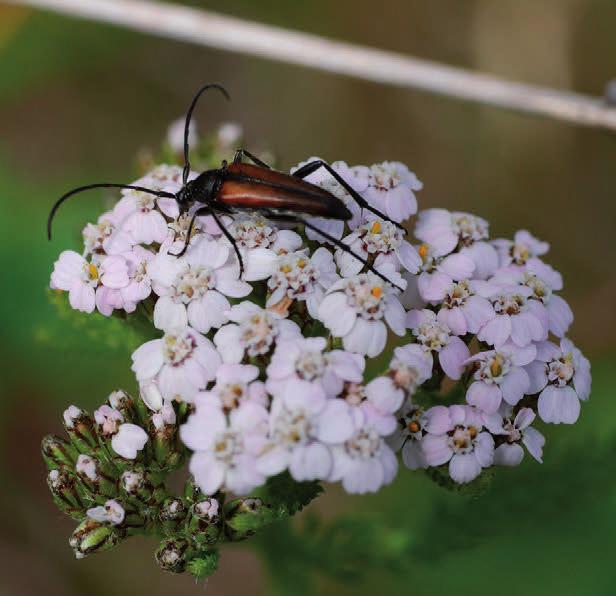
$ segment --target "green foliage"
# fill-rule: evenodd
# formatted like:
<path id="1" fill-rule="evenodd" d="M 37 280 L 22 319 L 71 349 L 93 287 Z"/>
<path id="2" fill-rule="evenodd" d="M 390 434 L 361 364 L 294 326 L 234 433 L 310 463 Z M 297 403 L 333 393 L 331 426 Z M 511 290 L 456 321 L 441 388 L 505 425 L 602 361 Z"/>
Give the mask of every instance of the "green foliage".
<path id="1" fill-rule="evenodd" d="M 198 580 L 207 578 L 215 572 L 218 566 L 219 559 L 219 555 L 218 551 L 211 551 L 204 553 L 200 557 L 196 557 L 189 561 L 187 565 L 187 571 L 193 575 Z"/>
<path id="2" fill-rule="evenodd" d="M 318 481 L 302 482 L 298 482 L 293 479 L 287 471 L 274 477 L 269 478 L 265 485 L 253 492 L 253 496 L 262 499 L 262 501 L 274 509 L 278 509 L 286 515 L 293 515 L 301 510 L 309 503 L 324 491 Z"/>

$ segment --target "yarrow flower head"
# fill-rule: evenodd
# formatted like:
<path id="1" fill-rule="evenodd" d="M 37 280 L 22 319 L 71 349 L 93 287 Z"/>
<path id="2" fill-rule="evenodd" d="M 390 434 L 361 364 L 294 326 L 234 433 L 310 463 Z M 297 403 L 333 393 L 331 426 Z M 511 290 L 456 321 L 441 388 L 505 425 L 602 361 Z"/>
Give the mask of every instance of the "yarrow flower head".
<path id="1" fill-rule="evenodd" d="M 374 357 L 384 349 L 387 337 L 387 326 L 398 336 L 405 335 L 404 310 L 396 295 L 397 291 L 389 284 L 372 273 L 364 273 L 351 278 L 340 280 L 331 286 L 319 309 L 319 317 L 334 337 L 341 337 L 345 350 Z M 394 270 L 383 268 L 394 282 L 402 283 L 400 276 L 394 276 Z"/>
<path id="2" fill-rule="evenodd" d="M 178 163 L 157 166 L 144 174 L 133 184 L 170 195 L 167 199 L 139 190 L 123 189 L 116 204 L 83 229 L 83 251 L 63 250 L 54 266 L 50 284 L 55 294 L 66 292 L 71 309 L 114 317 L 144 336 L 131 358 L 139 393 L 114 392 L 92 415 L 75 405 L 63 413 L 66 438 L 46 436 L 41 449 L 49 470 L 47 483 L 57 506 L 80 523 L 70 540 L 77 557 L 111 548 L 134 533 L 163 535 L 155 559 L 164 570 L 206 576 L 215 569 L 219 544 L 245 539 L 272 522 L 294 514 L 320 492 L 320 482 L 339 482 L 348 494 L 375 492 L 395 480 L 399 457 L 407 470 L 421 470 L 438 484 L 473 494 L 491 478 L 490 467 L 520 465 L 526 451 L 541 463 L 546 438 L 533 426 L 537 418 L 546 423 L 574 423 L 591 391 L 590 363 L 567 337 L 574 313 L 559 293 L 563 288 L 562 276 L 543 260 L 550 246 L 523 229 L 509 239 L 490 240 L 488 221 L 466 212 L 431 209 L 418 213 L 415 194 L 423 185 L 407 166 L 393 160 L 362 167 L 312 158 L 294 168 L 288 185 L 311 191 L 299 178 L 342 200 L 352 217 L 347 221 L 302 215 L 297 224 L 286 209 L 230 210 L 196 216 L 203 204 L 190 198 L 194 185 L 182 191 L 180 205 L 172 196 L 183 188 L 184 169 Z M 242 131 L 231 125 L 204 140 L 189 128 L 193 162 L 208 169 L 231 152 Z M 183 122 L 171 125 L 163 154 L 183 153 Z M 175 495 L 166 478 L 186 464 L 189 476 L 183 491 Z"/>

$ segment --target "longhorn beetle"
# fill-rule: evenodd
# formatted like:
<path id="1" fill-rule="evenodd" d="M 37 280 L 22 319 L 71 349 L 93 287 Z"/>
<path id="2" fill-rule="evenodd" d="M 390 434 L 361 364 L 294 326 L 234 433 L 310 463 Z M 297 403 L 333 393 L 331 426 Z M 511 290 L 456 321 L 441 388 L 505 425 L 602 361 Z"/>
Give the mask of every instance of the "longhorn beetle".
<path id="1" fill-rule="evenodd" d="M 179 257 L 186 252 L 197 216 L 210 215 L 233 247 L 238 259 L 241 278 L 243 271 L 243 260 L 237 243 L 220 218 L 220 214 L 232 215 L 237 211 L 245 210 L 258 211 L 273 221 L 303 224 L 307 228 L 311 229 L 342 250 L 352 255 L 377 276 L 401 290 L 360 255 L 351 250 L 345 243 L 318 228 L 301 215 L 315 216 L 346 221 L 351 220 L 352 214 L 341 200 L 330 192 L 302 179 L 323 167 L 345 190 L 359 206 L 392 223 L 405 232 L 405 228 L 373 207 L 350 186 L 330 165 L 321 160 L 315 160 L 304 165 L 290 175 L 276 171 L 246 150 L 238 149 L 231 165 L 224 160 L 220 168 L 205 171 L 193 180 L 188 181 L 190 170 L 188 134 L 193 111 L 201 95 L 209 89 L 217 90 L 229 99 L 226 89 L 220 84 L 214 83 L 202 86 L 193 98 L 186 116 L 184 132 L 184 163 L 181 189 L 176 193 L 155 190 L 135 185 L 112 183 L 95 183 L 72 189 L 57 200 L 50 211 L 47 226 L 48 238 L 51 239 L 52 221 L 59 207 L 70 197 L 86 190 L 101 188 L 116 188 L 137 190 L 161 198 L 172 198 L 176 200 L 181 214 L 187 214 L 191 217 L 184 247 L 175 256 Z M 253 164 L 242 163 L 243 157 L 248 158 Z"/>

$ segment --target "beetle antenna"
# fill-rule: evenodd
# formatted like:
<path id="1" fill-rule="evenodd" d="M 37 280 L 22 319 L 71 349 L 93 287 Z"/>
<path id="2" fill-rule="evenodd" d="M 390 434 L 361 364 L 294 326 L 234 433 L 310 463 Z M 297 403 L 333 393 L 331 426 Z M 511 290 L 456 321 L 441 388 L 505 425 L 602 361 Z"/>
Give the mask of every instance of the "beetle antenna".
<path id="1" fill-rule="evenodd" d="M 154 195 L 160 198 L 176 198 L 175 194 L 164 191 L 159 191 L 135 185 L 112 183 L 96 183 L 75 188 L 67 192 L 55 202 L 48 217 L 47 226 L 47 231 L 48 239 L 51 240 L 52 234 L 52 222 L 60 206 L 68 199 L 72 196 L 87 190 L 99 188 L 116 188 L 136 190 Z"/>
<path id="2" fill-rule="evenodd" d="M 225 96 L 227 100 L 230 100 L 230 96 L 224 86 L 218 83 L 210 83 L 212 84 L 207 84 L 200 88 L 194 97 L 190 105 L 186 116 L 184 132 L 184 158 L 183 181 L 184 186 L 187 182 L 190 170 L 189 153 L 189 144 L 188 140 L 189 132 L 189 128 L 193 112 L 197 102 L 202 94 L 209 89 L 217 89 Z"/>

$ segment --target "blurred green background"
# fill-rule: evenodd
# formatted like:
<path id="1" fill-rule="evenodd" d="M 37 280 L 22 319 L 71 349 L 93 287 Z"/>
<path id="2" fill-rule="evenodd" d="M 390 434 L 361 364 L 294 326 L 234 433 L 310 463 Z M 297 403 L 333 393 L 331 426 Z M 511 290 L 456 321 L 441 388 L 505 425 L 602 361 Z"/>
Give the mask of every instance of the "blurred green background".
<path id="1" fill-rule="evenodd" d="M 243 124 L 248 147 L 270 148 L 284 169 L 312 155 L 362 164 L 393 158 L 407 163 L 426 184 L 419 196 L 421 208 L 440 206 L 479 213 L 491 222 L 493 236 L 507 236 L 523 226 L 552 243 L 549 261 L 566 276 L 565 295 L 577 316 L 571 335 L 593 362 L 593 394 L 575 428 L 548 427 L 544 466 L 526 461 L 519 469 L 500 471 L 489 494 L 477 500 L 446 493 L 420 474 L 401 472 L 395 484 L 374 497 L 347 497 L 334 487 L 309 508 L 303 522 L 318 514 L 329 520 L 352 518 L 350 536 L 361 536 L 361 525 L 382 527 L 384 533 L 340 546 L 350 565 L 366 570 L 359 578 L 331 577 L 342 569 L 302 555 L 303 539 L 296 539 L 297 549 L 276 547 L 276 536 L 224 551 L 220 570 L 207 584 L 209 594 L 310 593 L 302 581 L 310 579 L 322 594 L 396 593 L 420 596 L 491 591 L 512 595 L 610 595 L 615 593 L 616 471 L 613 463 L 616 434 L 615 364 L 616 346 L 616 200 L 616 135 L 521 115 L 182 44 L 0 3 L 0 262 L 3 293 L 0 299 L 0 342 L 2 406 L 0 528 L 0 594 L 90 595 L 204 593 L 190 578 L 164 575 L 152 561 L 153 542 L 137 538 L 108 553 L 76 562 L 66 542 L 73 523 L 55 510 L 47 491 L 38 445 L 43 434 L 60 430 L 60 412 L 73 401 L 91 409 L 118 386 L 134 389 L 129 367 L 132 345 L 99 341 L 96 327 L 76 327 L 61 319 L 44 294 L 53 262 L 62 248 L 79 248 L 81 226 L 100 212 L 102 201 L 95 196 L 77 201 L 61 215 L 53 244 L 45 241 L 44 222 L 53 200 L 67 188 L 102 179 L 130 180 L 138 150 L 159 144 L 169 122 L 182 114 L 197 85 L 221 80 L 233 94 L 231 105 L 209 98 L 196 116 L 202 129 L 230 119 Z M 606 82 L 616 74 L 616 3 L 612 0 L 398 0 L 378 4 L 348 0 L 299 2 L 237 0 L 231 4 L 217 0 L 202 4 L 227 13 L 446 62 L 528 82 L 600 95 Z M 393 562 L 389 552 L 404 552 Z"/>

